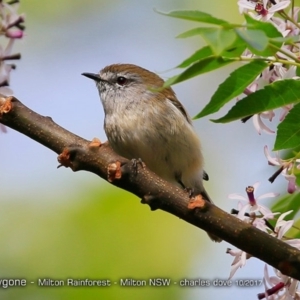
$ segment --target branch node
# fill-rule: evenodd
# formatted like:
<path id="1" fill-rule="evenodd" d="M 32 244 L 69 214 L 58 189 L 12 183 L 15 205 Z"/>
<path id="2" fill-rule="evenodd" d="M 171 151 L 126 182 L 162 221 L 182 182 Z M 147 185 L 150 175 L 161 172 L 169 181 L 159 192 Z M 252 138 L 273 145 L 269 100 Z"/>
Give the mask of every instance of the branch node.
<path id="1" fill-rule="evenodd" d="M 159 197 L 155 196 L 148 194 L 149 195 L 144 195 L 142 199 L 141 198 L 141 203 L 144 204 L 148 204 L 151 210 L 152 211 L 157 210 L 159 207 L 157 202 Z"/>
<path id="2" fill-rule="evenodd" d="M 72 163 L 70 159 L 70 152 L 68 148 L 64 148 L 64 149 L 61 154 L 60 153 L 57 159 L 60 164 L 57 168 L 59 168 L 63 166 L 67 168 L 70 167 L 72 170 L 73 168 L 73 167 Z"/>
<path id="3" fill-rule="evenodd" d="M 112 182 L 116 179 L 120 179 L 122 177 L 121 166 L 121 162 L 119 161 L 115 161 L 117 162 L 110 163 L 107 168 L 108 181 L 111 182 Z"/>
<path id="4" fill-rule="evenodd" d="M 189 203 L 188 204 L 188 209 L 193 210 L 197 208 L 200 208 L 202 210 L 206 205 L 206 200 L 200 195 L 198 195 L 190 199 Z"/>
<path id="5" fill-rule="evenodd" d="M 5 98 L 6 97 L 1 97 L 0 100 L 0 116 L 4 114 L 6 114 L 10 112 L 12 108 L 12 101 L 13 97 L 9 97 Z"/>
<path id="6" fill-rule="evenodd" d="M 95 138 L 93 138 L 89 145 L 89 148 L 92 149 L 98 149 L 102 144 L 100 140 L 101 139 Z"/>
<path id="7" fill-rule="evenodd" d="M 52 117 L 49 116 L 45 116 L 45 118 L 46 118 L 52 122 L 54 122 L 52 118 Z"/>

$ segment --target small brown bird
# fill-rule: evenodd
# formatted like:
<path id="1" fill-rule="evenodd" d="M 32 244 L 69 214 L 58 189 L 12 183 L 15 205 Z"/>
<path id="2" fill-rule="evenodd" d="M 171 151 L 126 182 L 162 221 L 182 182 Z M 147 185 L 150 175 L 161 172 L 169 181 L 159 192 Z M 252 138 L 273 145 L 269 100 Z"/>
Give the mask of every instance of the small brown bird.
<path id="1" fill-rule="evenodd" d="M 154 73 L 135 65 L 129 64 L 116 64 L 105 67 L 98 74 L 88 73 L 81 74 L 94 80 L 98 89 L 105 113 L 104 128 L 109 142 L 116 153 L 128 159 L 141 158 L 148 168 L 164 179 L 178 186 L 192 189 L 195 194 L 201 194 L 206 200 L 211 201 L 203 186 L 203 159 L 201 151 L 200 141 L 192 125 L 191 119 L 171 88 L 160 89 L 164 83 L 163 79 Z M 212 236 L 212 240 L 219 241 L 216 237 Z"/>

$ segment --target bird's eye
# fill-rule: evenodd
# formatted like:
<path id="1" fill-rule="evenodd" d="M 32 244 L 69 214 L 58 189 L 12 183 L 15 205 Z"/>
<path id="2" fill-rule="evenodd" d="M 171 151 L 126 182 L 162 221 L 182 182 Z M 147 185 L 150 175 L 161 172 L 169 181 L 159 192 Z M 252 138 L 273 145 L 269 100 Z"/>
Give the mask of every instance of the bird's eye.
<path id="1" fill-rule="evenodd" d="M 117 79 L 117 83 L 122 86 L 126 84 L 127 82 L 127 78 L 123 77 L 124 76 L 119 76 Z"/>

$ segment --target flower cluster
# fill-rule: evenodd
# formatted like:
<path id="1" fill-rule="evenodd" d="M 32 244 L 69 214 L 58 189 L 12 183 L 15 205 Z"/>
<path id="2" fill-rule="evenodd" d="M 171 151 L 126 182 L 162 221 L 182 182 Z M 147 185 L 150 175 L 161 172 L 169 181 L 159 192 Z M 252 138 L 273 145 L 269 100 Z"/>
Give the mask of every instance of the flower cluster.
<path id="1" fill-rule="evenodd" d="M 263 299 L 265 298 L 269 300 L 274 300 L 278 299 L 285 300 L 291 299 L 291 300 L 300 298 L 300 294 L 297 290 L 299 283 L 298 281 L 290 277 L 284 275 L 280 272 L 278 270 L 274 269 L 275 276 L 270 276 L 269 274 L 267 265 L 265 265 L 264 272 L 264 277 L 263 281 L 265 288 L 265 292 L 258 294 L 258 299 Z"/>
<path id="2" fill-rule="evenodd" d="M 258 1 L 260 0 L 240 0 L 239 2 L 238 0 L 239 9 L 240 13 L 248 13 L 254 18 L 258 20 L 265 21 L 271 20 L 276 12 L 278 12 L 286 8 L 290 5 L 291 0 L 276 1 L 278 2 L 266 0 Z"/>
<path id="3" fill-rule="evenodd" d="M 279 194 L 271 192 L 260 196 L 256 198 L 254 194 L 260 184 L 258 182 L 251 186 L 246 187 L 247 198 L 239 194 L 231 194 L 227 197 L 231 199 L 236 199 L 241 200 L 245 203 L 239 202 L 238 205 L 238 211 L 234 211 L 239 219 L 250 224 L 263 231 L 281 240 L 298 249 L 300 249 L 300 239 L 286 239 L 285 235 L 289 229 L 293 226 L 294 221 L 292 220 L 287 221 L 283 219 L 293 211 L 289 211 L 280 215 L 277 220 L 275 226 L 272 226 L 269 221 L 276 218 L 274 217 L 280 213 L 273 213 L 266 207 L 258 203 L 258 200 L 278 196 Z M 274 270 L 276 276 L 269 276 L 267 266 L 265 266 L 264 277 L 263 281 L 265 288 L 265 292 L 258 295 L 258 299 L 296 299 L 298 285 L 298 281 L 290 277 L 281 274 L 278 270 Z M 242 250 L 227 249 L 227 253 L 234 257 L 229 278 L 232 278 L 236 271 L 246 264 L 246 260 L 252 257 Z"/>
<path id="4" fill-rule="evenodd" d="M 18 0 L 14 0 L 7 2 L 0 0 L 0 34 L 6 38 L 7 42 L 5 48 L 0 44 L 0 95 L 7 96 L 11 96 L 14 92 L 9 88 L 8 88 L 10 80 L 10 73 L 16 66 L 8 61 L 19 59 L 21 58 L 21 54 L 12 54 L 12 51 L 15 39 L 19 39 L 23 37 L 25 28 L 23 24 L 25 19 L 23 14 L 18 14 L 17 11 L 19 2 Z M 0 124 L 0 130 L 5 131 L 5 127 Z"/>
<path id="5" fill-rule="evenodd" d="M 264 152 L 270 166 L 279 166 L 279 170 L 274 173 L 274 175 L 269 178 L 269 182 L 273 182 L 279 174 L 282 174 L 288 182 L 287 192 L 291 194 L 295 192 L 297 190 L 299 190 L 299 188 L 296 184 L 296 177 L 295 173 L 299 173 L 300 167 L 300 159 L 296 156 L 290 159 L 284 160 L 279 157 L 278 153 L 275 153 L 277 157 L 272 157 L 269 152 L 267 146 L 264 147 Z"/>
<path id="6" fill-rule="evenodd" d="M 23 24 L 24 20 L 24 15 L 17 14 L 18 4 L 19 1 L 13 1 L 5 3 L 4 1 L 0 1 L 0 34 L 4 36 L 8 39 L 7 43 L 5 47 L 0 46 L 0 87 L 4 87 L 9 85 L 10 77 L 10 71 L 15 68 L 15 65 L 6 62 L 10 60 L 20 59 L 20 54 L 12 54 L 12 51 L 15 39 L 19 39 L 23 37 L 25 28 Z M 1 88 L 0 93 L 6 90 Z"/>
<path id="7" fill-rule="evenodd" d="M 238 3 L 240 13 L 244 13 L 249 15 L 255 19 L 264 22 L 268 22 L 274 25 L 284 38 L 288 37 L 295 41 L 290 43 L 285 42 L 273 57 L 265 57 L 265 60 L 269 62 L 269 66 L 244 90 L 244 94 L 248 95 L 255 92 L 263 87 L 276 81 L 287 79 L 291 79 L 298 80 L 297 69 L 300 63 L 300 50 L 298 40 L 300 29 L 300 25 L 298 22 L 300 7 L 294 7 L 294 1 L 288 0 L 239 0 Z M 276 172 L 270 179 L 271 183 L 281 172 L 288 181 L 288 192 L 292 193 L 298 189 L 296 182 L 295 170 L 299 169 L 297 157 L 287 162 L 279 158 L 272 159 L 265 146 L 265 154 L 270 165 L 276 165 L 280 167 L 280 171 Z M 255 128 L 260 135 L 263 132 L 274 135 L 275 131 L 266 124 L 265 120 L 272 122 L 275 118 L 275 111 L 270 110 L 252 116 L 253 123 Z M 282 123 L 289 111 L 294 107 L 293 103 L 282 107 L 277 120 Z M 249 59 L 259 58 L 249 50 L 246 50 L 242 57 Z M 287 14 L 283 9 L 287 9 L 291 7 L 290 11 Z M 247 121 L 249 117 L 241 121 Z"/>
<path id="8" fill-rule="evenodd" d="M 271 1 L 267 0 L 259 1 L 240 0 L 238 3 L 241 13 L 247 13 L 254 18 L 258 20 L 271 22 L 281 33 L 283 37 L 292 36 L 297 36 L 299 33 L 298 15 L 300 8 L 296 7 L 287 14 L 282 11 L 290 5 L 291 0 L 283 1 Z M 269 58 L 269 61 L 273 61 L 272 65 L 265 70 L 261 74 L 244 92 L 246 95 L 254 92 L 259 88 L 276 81 L 291 78 L 297 79 L 296 72 L 296 66 L 288 63 L 292 61 L 298 61 L 299 49 L 297 45 L 283 45 L 281 49 L 276 54 L 278 57 Z M 263 131 L 267 133 L 274 133 L 274 131 L 265 125 L 261 118 L 265 118 L 271 121 L 275 115 L 274 111 L 267 111 L 253 117 L 253 122 L 255 127 L 259 134 Z M 282 112 L 279 119 L 281 122 L 289 110 L 294 106 L 289 105 L 282 108 Z M 244 56 L 251 57 L 256 57 L 248 49 Z M 281 13 L 285 19 L 274 17 L 275 12 Z"/>

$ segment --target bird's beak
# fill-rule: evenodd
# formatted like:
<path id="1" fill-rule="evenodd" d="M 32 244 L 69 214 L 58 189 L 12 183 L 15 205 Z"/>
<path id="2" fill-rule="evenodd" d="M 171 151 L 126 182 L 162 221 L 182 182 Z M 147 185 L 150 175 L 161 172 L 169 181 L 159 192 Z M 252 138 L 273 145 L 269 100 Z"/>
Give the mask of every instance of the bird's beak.
<path id="1" fill-rule="evenodd" d="M 94 80 L 97 82 L 100 82 L 101 80 L 101 76 L 100 78 L 99 74 L 91 73 L 82 73 L 82 75 Z"/>

